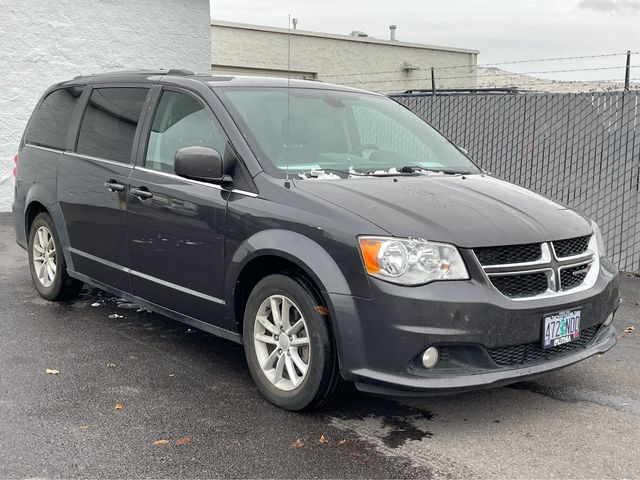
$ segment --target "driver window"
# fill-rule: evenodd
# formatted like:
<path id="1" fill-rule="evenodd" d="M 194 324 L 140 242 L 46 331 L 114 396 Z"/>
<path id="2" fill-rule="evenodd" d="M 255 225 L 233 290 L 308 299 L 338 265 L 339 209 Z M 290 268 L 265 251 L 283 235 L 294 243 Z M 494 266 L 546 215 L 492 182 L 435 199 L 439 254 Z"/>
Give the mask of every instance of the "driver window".
<path id="1" fill-rule="evenodd" d="M 192 146 L 203 146 L 215 149 L 222 155 L 226 144 L 226 139 L 221 129 L 212 119 L 201 103 L 189 95 L 171 91 L 164 91 L 154 117 L 149 140 L 144 167 L 168 173 L 174 173 L 174 162 L 176 152 L 182 148 Z"/>

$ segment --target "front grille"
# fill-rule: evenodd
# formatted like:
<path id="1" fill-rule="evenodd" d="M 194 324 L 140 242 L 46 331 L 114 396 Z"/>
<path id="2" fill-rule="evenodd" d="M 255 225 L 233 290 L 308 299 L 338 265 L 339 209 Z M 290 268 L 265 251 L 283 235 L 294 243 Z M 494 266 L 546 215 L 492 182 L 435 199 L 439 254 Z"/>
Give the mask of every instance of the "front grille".
<path id="1" fill-rule="evenodd" d="M 507 347 L 495 348 L 486 349 L 490 356 L 495 363 L 499 365 L 520 365 L 545 361 L 550 361 L 588 347 L 594 338 L 601 325 L 597 325 L 581 330 L 579 338 L 571 342 L 553 347 L 548 349 L 543 349 L 541 340 L 538 342 Z"/>
<path id="2" fill-rule="evenodd" d="M 504 246 L 475 248 L 474 253 L 482 265 L 500 265 L 507 264 L 531 262 L 539 260 L 542 257 L 541 244 L 536 243 L 526 244 Z"/>
<path id="3" fill-rule="evenodd" d="M 510 275 L 489 276 L 493 285 L 504 295 L 511 298 L 528 297 L 538 295 L 545 292 L 548 288 L 548 281 L 546 272 L 535 272 L 531 273 L 521 273 Z"/>
<path id="4" fill-rule="evenodd" d="M 583 282 L 587 275 L 590 268 L 590 264 L 582 264 L 584 265 L 573 266 L 575 267 L 562 268 L 560 271 L 560 286 L 561 290 L 567 290 L 579 286 Z"/>
<path id="5" fill-rule="evenodd" d="M 556 241 L 552 242 L 555 253 L 558 258 L 567 257 L 578 255 L 586 252 L 588 247 L 590 236 L 585 236 L 564 240 Z"/>

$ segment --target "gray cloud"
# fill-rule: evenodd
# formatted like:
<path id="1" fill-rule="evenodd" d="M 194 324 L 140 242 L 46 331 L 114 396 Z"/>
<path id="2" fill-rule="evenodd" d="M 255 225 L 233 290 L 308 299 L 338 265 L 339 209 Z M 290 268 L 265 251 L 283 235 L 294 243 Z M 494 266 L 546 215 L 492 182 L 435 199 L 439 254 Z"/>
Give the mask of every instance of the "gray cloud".
<path id="1" fill-rule="evenodd" d="M 615 13 L 640 13 L 640 0 L 580 0 L 578 6 L 583 9 L 595 10 L 604 12 Z"/>

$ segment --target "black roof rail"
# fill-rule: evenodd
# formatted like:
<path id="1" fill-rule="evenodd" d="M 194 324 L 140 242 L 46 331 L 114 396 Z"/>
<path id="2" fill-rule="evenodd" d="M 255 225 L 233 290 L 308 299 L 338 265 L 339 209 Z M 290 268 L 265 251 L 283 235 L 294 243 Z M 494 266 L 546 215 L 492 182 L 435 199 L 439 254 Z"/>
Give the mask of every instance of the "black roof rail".
<path id="1" fill-rule="evenodd" d="M 165 73 L 168 75 L 195 75 L 195 72 L 192 71 L 187 69 L 170 69 Z"/>
<path id="2" fill-rule="evenodd" d="M 171 69 L 165 70 L 157 69 L 159 70 L 149 69 L 132 69 L 128 70 L 119 70 L 97 73 L 93 73 L 85 75 L 79 75 L 73 78 L 75 79 L 91 77 L 126 75 L 168 75 L 181 76 L 196 75 L 193 71 L 186 69 Z"/>

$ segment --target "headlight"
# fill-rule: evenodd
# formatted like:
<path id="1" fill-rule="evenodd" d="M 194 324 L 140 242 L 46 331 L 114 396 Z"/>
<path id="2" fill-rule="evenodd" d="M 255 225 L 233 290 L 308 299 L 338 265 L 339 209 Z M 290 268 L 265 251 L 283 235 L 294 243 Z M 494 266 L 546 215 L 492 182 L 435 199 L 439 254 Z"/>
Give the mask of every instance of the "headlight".
<path id="1" fill-rule="evenodd" d="M 606 257 L 606 249 L 604 241 L 601 232 L 597 223 L 592 220 L 591 225 L 593 232 L 594 236 L 595 236 L 598 249 L 598 253 L 600 257 Z"/>
<path id="2" fill-rule="evenodd" d="M 394 283 L 404 285 L 416 285 L 423 284 L 436 280 L 460 280 L 469 278 L 465 265 L 456 247 L 448 244 L 430 242 L 425 240 L 417 239 L 407 239 L 388 237 L 376 237 L 364 236 L 359 238 L 359 245 L 366 269 L 369 275 Z"/>

